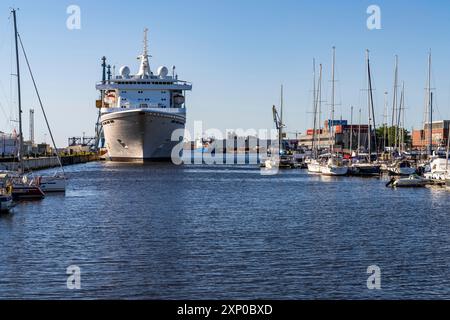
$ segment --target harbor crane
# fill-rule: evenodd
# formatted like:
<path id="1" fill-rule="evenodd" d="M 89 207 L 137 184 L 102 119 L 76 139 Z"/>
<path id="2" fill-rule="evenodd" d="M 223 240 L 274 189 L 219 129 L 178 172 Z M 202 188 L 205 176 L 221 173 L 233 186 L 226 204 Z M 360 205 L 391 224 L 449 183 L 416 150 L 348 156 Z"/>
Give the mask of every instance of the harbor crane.
<path id="1" fill-rule="evenodd" d="M 278 144 L 280 149 L 280 153 L 282 153 L 283 149 L 283 144 L 282 146 L 283 138 L 283 128 L 287 127 L 283 124 L 283 120 L 282 117 L 278 112 L 275 105 L 273 105 L 273 109 L 272 110 L 273 114 L 273 118 L 276 128 L 278 131 Z M 282 113 L 282 108 L 281 111 Z"/>

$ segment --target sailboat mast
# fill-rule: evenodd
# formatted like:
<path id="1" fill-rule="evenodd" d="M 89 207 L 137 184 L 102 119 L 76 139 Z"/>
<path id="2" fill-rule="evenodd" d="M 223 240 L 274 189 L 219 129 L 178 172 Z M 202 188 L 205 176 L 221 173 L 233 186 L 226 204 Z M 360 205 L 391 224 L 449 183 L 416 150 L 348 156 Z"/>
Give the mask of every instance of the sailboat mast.
<path id="1" fill-rule="evenodd" d="M 351 106 L 351 117 L 350 134 L 350 141 L 349 145 L 350 155 L 352 155 L 353 143 L 353 112 L 354 108 L 355 107 Z"/>
<path id="2" fill-rule="evenodd" d="M 448 134 L 447 137 L 447 142 L 446 159 L 446 172 L 449 173 L 448 171 L 449 169 L 449 159 L 450 143 L 450 137 Z"/>
<path id="3" fill-rule="evenodd" d="M 394 136 L 396 140 L 397 133 L 397 129 L 395 128 L 397 111 L 397 103 L 398 97 L 397 99 L 398 89 L 398 55 L 395 55 L 394 79 L 393 98 L 392 112 L 392 116 L 391 131 L 392 129 L 395 131 Z M 396 143 L 392 141 L 391 140 L 391 136 L 389 133 L 389 145 L 390 147 L 394 147 Z"/>
<path id="4" fill-rule="evenodd" d="M 282 146 L 283 138 L 283 105 L 284 101 L 283 96 L 283 85 L 281 85 L 280 105 L 280 116 L 279 141 L 279 147 L 281 152 L 283 149 L 283 144 Z"/>
<path id="5" fill-rule="evenodd" d="M 319 78 L 318 82 L 317 95 L 318 121 L 318 127 L 317 142 L 316 146 L 317 150 L 317 157 L 319 153 L 319 152 L 321 137 L 321 103 L 322 97 L 321 99 L 322 91 L 322 64 L 320 64 L 319 67 Z"/>
<path id="6" fill-rule="evenodd" d="M 12 8 L 13 19 L 14 25 L 15 43 L 16 65 L 17 86 L 18 94 L 18 100 L 19 122 L 19 148 L 18 152 L 19 168 L 19 173 L 24 173 L 23 162 L 23 155 L 24 151 L 23 142 L 22 116 L 22 109 L 21 92 L 20 69 L 19 49 L 18 38 L 17 20 L 16 15 L 16 10 Z"/>
<path id="7" fill-rule="evenodd" d="M 361 129 L 362 115 L 362 111 L 360 107 L 359 112 L 359 116 L 358 133 L 358 142 L 357 155 L 359 156 L 361 144 Z"/>
<path id="8" fill-rule="evenodd" d="M 429 155 L 431 156 L 433 152 L 432 140 L 432 136 L 433 124 L 432 125 L 433 119 L 433 105 L 431 87 L 431 51 L 430 49 L 428 60 L 428 79 L 427 84 L 428 82 L 427 88 L 428 98 L 428 102 L 429 122 Z"/>
<path id="9" fill-rule="evenodd" d="M 395 138 L 398 139 L 398 143 L 400 151 L 402 152 L 403 129 L 404 123 L 402 123 L 402 121 L 404 113 L 404 107 L 405 91 L 404 93 L 405 88 L 404 81 L 402 84 L 402 88 L 400 102 L 398 118 L 398 137 Z"/>
<path id="10" fill-rule="evenodd" d="M 371 161 L 371 104 L 370 93 L 371 88 L 370 81 L 370 67 L 369 54 L 369 50 L 366 50 L 366 57 L 367 69 L 368 75 L 367 73 L 368 89 L 368 138 L 368 148 L 369 160 L 369 164 Z"/>
<path id="11" fill-rule="evenodd" d="M 400 139 L 400 130 L 401 120 L 402 108 L 404 96 L 403 87 L 400 96 L 400 101 L 399 105 L 397 118 L 396 129 L 395 143 L 401 150 Z"/>
<path id="12" fill-rule="evenodd" d="M 369 163 L 371 163 L 372 162 L 371 157 L 371 149 L 372 129 L 372 124 L 373 122 L 374 136 L 374 147 L 377 157 L 378 155 L 378 150 L 376 132 L 376 124 L 374 107 L 373 94 L 372 84 L 371 73 L 369 55 L 369 50 L 367 50 L 367 54 L 368 74 L 368 79 L 369 89 L 368 93 L 369 99 L 369 128 L 368 126 L 369 132 Z"/>
<path id="13" fill-rule="evenodd" d="M 316 141 L 316 137 L 317 117 L 317 110 L 316 91 L 316 74 L 315 59 L 313 59 L 313 100 L 312 98 L 313 104 L 313 111 L 314 115 L 313 126 L 312 148 L 313 152 L 315 152 L 316 148 L 316 144 L 315 146 Z"/>
<path id="14" fill-rule="evenodd" d="M 405 98 L 406 100 L 405 85 L 403 81 L 403 95 L 402 118 L 401 137 L 401 144 L 404 152 L 406 151 L 405 138 L 405 120 L 406 116 L 405 107 Z"/>
<path id="15" fill-rule="evenodd" d="M 335 136 L 334 127 L 335 106 L 335 48 L 333 45 L 332 52 L 332 86 L 331 107 L 331 118 L 332 116 L 331 124 L 329 127 L 331 139 L 331 154 L 333 157 L 334 153 Z"/>
<path id="16" fill-rule="evenodd" d="M 384 126 L 383 139 L 384 147 L 383 151 L 386 151 L 387 143 L 388 134 L 387 136 L 388 117 L 388 113 L 387 115 L 388 109 L 388 94 L 387 90 L 384 94 L 384 102 L 385 106 L 384 113 Z"/>

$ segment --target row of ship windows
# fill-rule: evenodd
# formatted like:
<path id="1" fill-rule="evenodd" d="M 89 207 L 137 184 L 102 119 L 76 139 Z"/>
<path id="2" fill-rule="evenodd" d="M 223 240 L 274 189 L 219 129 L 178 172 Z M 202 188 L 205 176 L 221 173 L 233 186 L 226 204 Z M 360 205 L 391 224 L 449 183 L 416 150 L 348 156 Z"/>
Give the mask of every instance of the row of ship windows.
<path id="1" fill-rule="evenodd" d="M 144 98 L 146 99 L 139 98 L 138 101 L 150 101 L 150 99 L 148 98 Z M 167 99 L 165 98 L 161 98 L 161 101 L 167 101 Z M 127 101 L 127 100 L 126 98 L 122 98 L 122 101 Z"/>
<path id="2" fill-rule="evenodd" d="M 107 120 L 109 121 L 105 121 L 101 124 L 104 125 L 113 124 L 114 122 L 114 120 Z"/>
<path id="3" fill-rule="evenodd" d="M 140 84 L 151 85 L 149 84 L 162 85 L 172 85 L 175 83 L 169 82 L 120 82 L 120 84 L 127 84 L 129 85 Z"/>
<path id="4" fill-rule="evenodd" d="M 140 104 L 139 107 L 142 108 L 147 108 L 149 107 L 148 104 Z M 167 108 L 167 106 L 166 105 L 158 104 L 158 108 Z M 125 105 L 121 105 L 121 108 L 124 109 L 129 108 L 129 106 Z"/>
<path id="5" fill-rule="evenodd" d="M 121 91 L 121 94 L 125 94 L 128 92 L 126 91 Z M 165 94 L 168 92 L 164 91 L 161 91 L 161 94 Z M 139 94 L 143 94 L 145 92 L 141 91 L 138 91 Z"/>

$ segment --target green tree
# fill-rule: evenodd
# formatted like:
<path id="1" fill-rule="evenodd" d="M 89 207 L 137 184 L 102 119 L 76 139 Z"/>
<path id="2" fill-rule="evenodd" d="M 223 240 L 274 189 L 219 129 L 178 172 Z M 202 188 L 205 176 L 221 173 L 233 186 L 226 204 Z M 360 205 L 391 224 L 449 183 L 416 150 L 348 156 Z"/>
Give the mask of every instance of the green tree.
<path id="1" fill-rule="evenodd" d="M 376 129 L 376 134 L 378 143 L 381 148 L 382 146 L 383 148 L 385 139 L 386 139 L 386 145 L 387 147 L 396 145 L 395 144 L 395 138 L 397 133 L 397 137 L 401 136 L 401 135 L 403 131 L 403 140 L 407 147 L 410 146 L 411 142 L 411 137 L 410 132 L 406 129 L 399 127 L 394 126 L 392 127 L 388 127 L 385 129 L 384 127 L 380 127 Z M 397 140 L 397 145 L 399 144 L 398 141 L 398 137 Z"/>

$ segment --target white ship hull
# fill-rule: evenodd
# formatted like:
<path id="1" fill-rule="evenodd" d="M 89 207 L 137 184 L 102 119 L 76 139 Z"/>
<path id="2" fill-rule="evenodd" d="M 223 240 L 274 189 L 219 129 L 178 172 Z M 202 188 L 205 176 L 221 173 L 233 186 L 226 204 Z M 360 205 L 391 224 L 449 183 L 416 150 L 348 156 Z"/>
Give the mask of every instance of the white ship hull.
<path id="1" fill-rule="evenodd" d="M 175 130 L 180 129 L 184 130 L 186 118 L 184 109 L 133 109 L 135 110 L 118 111 L 107 113 L 101 116 L 101 121 L 103 125 L 106 145 L 108 152 L 108 159 L 112 161 L 170 161 L 173 149 L 180 141 L 172 141 L 172 134 Z"/>

